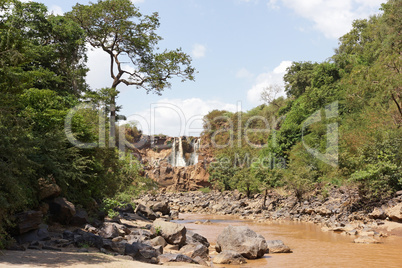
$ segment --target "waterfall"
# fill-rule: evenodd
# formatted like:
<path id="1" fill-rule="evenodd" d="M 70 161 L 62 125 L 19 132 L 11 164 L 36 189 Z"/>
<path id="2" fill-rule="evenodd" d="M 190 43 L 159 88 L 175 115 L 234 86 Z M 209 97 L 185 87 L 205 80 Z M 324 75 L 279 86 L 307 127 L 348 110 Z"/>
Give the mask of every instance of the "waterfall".
<path id="1" fill-rule="evenodd" d="M 187 166 L 196 165 L 198 162 L 198 156 L 199 156 L 198 152 L 200 148 L 201 140 L 202 139 L 194 139 L 192 143 L 192 151 L 191 155 L 187 158 L 187 162 L 186 160 L 183 148 L 182 139 L 180 136 L 178 139 L 178 143 L 177 145 L 176 138 L 173 138 L 172 149 L 172 151 L 168 159 L 168 162 L 174 167 L 183 167 Z"/>
<path id="2" fill-rule="evenodd" d="M 200 148 L 200 144 L 201 140 L 199 139 L 193 141 L 193 151 L 190 158 L 188 162 L 188 165 L 196 165 L 198 162 L 198 152 Z"/>
<path id="3" fill-rule="evenodd" d="M 186 163 L 184 157 L 182 143 L 182 139 L 183 138 L 179 137 L 179 151 L 177 153 L 176 160 L 176 164 L 175 166 L 181 167 L 185 167 L 186 165 Z"/>
<path id="4" fill-rule="evenodd" d="M 172 147 L 172 152 L 170 156 L 170 161 L 169 161 L 172 166 L 176 166 L 176 141 L 174 137 Z"/>
<path id="5" fill-rule="evenodd" d="M 183 150 L 182 141 L 181 137 L 180 136 L 179 141 L 178 150 L 176 150 L 176 138 L 173 139 L 172 150 L 172 152 L 170 156 L 170 164 L 175 167 L 184 167 L 186 166 L 186 162 L 185 162 Z"/>

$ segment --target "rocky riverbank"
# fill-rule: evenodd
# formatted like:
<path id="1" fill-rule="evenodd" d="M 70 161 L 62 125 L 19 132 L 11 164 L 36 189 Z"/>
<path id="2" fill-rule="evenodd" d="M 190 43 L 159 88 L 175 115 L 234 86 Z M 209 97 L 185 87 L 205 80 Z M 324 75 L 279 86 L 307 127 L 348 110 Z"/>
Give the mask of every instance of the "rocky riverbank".
<path id="1" fill-rule="evenodd" d="M 34 250 L 44 255 L 52 251 L 55 257 L 59 252 L 63 256 L 67 254 L 90 254 L 96 252 L 120 258 L 127 257 L 133 260 L 150 264 L 161 264 L 178 263 L 195 264 L 205 266 L 211 266 L 210 250 L 219 254 L 212 259 L 212 263 L 225 264 L 234 264 L 247 263 L 246 259 L 254 259 L 263 257 L 267 253 L 291 253 L 290 249 L 284 245 L 282 241 L 266 241 L 265 238 L 246 227 L 236 227 L 228 226 L 217 238 L 217 243 L 214 248 L 205 237 L 186 229 L 184 225 L 170 221 L 178 216 L 177 211 L 172 211 L 167 202 L 149 201 L 145 203 L 141 201 L 134 210 L 132 206 L 114 208 L 118 215 L 112 219 L 106 217 L 104 221 L 94 220 L 90 223 L 85 223 L 78 227 L 67 225 L 53 224 L 49 226 L 40 223 L 37 229 L 26 231 L 33 228 L 34 218 L 38 213 L 26 213 L 24 220 L 20 220 L 20 227 L 24 226 L 23 233 L 15 237 L 17 243 L 7 249 L 14 251 Z M 0 258 L 0 262 L 4 262 L 6 258 Z M 13 256 L 8 253 L 3 256 Z M 33 252 L 28 252 L 28 256 Z"/>
<path id="2" fill-rule="evenodd" d="M 213 192 L 208 193 L 198 192 L 175 193 L 167 192 L 156 195 L 146 195 L 141 198 L 141 202 L 149 203 L 160 201 L 168 202 L 172 210 L 181 213 L 226 215 L 236 215 L 243 219 L 249 219 L 261 222 L 276 220 L 290 220 L 316 223 L 321 225 L 323 231 L 331 231 L 366 237 L 371 237 L 393 235 L 402 235 L 402 191 L 398 192 L 395 197 L 380 206 L 368 206 L 360 199 L 356 190 L 344 188 L 332 188 L 325 197 L 321 195 L 312 195 L 304 201 L 299 202 L 293 194 L 280 193 L 271 190 L 266 197 L 260 193 L 250 198 L 236 191 L 230 192 Z M 365 240 L 375 242 L 369 238 Z"/>
<path id="3" fill-rule="evenodd" d="M 232 215 L 262 223 L 278 220 L 285 220 L 311 222 L 321 225 L 323 231 L 331 231 L 353 236 L 355 243 L 380 243 L 380 237 L 391 235 L 402 235 L 402 192 L 398 192 L 395 196 L 381 206 L 373 207 L 364 206 L 354 189 L 334 188 L 324 197 L 320 195 L 312 195 L 301 203 L 294 195 L 272 191 L 265 195 L 257 194 L 250 198 L 236 191 L 230 192 L 162 192 L 156 195 L 145 195 L 136 201 L 135 209 L 130 205 L 114 208 L 117 216 L 113 218 L 89 219 L 84 210 L 75 209 L 72 203 L 60 197 L 51 200 L 47 214 L 54 222 L 49 226 L 43 224 L 43 211 L 29 211 L 16 215 L 17 228 L 19 233 L 15 238 L 17 243 L 7 248 L 11 250 L 34 250 L 40 252 L 74 252 L 79 255 L 94 252 L 100 252 L 110 256 L 124 256 L 136 261 L 152 264 L 184 263 L 210 266 L 211 262 L 210 250 L 220 255 L 213 254 L 213 262 L 226 264 L 235 263 L 243 263 L 250 259 L 262 257 L 266 253 L 288 253 L 292 250 L 280 241 L 268 241 L 248 228 L 229 228 L 217 238 L 216 248 L 212 247 L 206 238 L 188 230 L 184 226 L 171 221 L 180 219 L 180 213 L 224 215 Z M 235 241 L 246 241 L 236 246 Z M 203 222 L 198 224 L 209 224 Z"/>

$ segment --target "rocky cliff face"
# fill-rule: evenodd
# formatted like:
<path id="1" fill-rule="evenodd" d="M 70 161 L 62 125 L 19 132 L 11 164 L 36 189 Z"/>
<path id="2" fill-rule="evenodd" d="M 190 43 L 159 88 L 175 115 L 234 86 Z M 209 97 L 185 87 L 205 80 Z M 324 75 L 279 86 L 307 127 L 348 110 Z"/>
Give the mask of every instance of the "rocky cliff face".
<path id="1" fill-rule="evenodd" d="M 155 137 L 152 141 L 150 136 L 141 137 L 141 147 L 139 147 L 137 154 L 145 168 L 145 175 L 157 182 L 160 186 L 172 191 L 193 191 L 201 188 L 210 186 L 209 179 L 209 174 L 207 170 L 209 159 L 203 151 L 201 147 L 201 139 L 193 137 Z"/>

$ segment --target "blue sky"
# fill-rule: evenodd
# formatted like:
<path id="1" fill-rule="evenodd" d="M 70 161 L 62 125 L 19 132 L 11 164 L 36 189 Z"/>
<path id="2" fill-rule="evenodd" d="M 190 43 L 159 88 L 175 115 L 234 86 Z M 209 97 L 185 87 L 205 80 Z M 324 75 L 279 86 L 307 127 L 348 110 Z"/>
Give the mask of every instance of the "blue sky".
<path id="1" fill-rule="evenodd" d="M 182 82 L 178 79 L 173 80 L 172 88 L 164 91 L 162 96 L 148 95 L 142 90 L 122 85 L 118 88 L 121 92 L 117 101 L 123 108 L 121 112 L 131 120 L 139 122 L 144 132 L 165 133 L 174 136 L 196 134 L 201 124 L 201 117 L 213 109 L 226 109 L 235 112 L 240 101 L 242 110 L 248 110 L 261 103 L 259 96 L 262 89 L 271 84 L 281 84 L 286 67 L 293 61 L 323 61 L 332 56 L 338 44 L 338 38 L 350 30 L 352 21 L 359 18 L 366 18 L 372 14 L 376 14 L 383 0 L 132 0 L 144 15 L 159 12 L 161 25 L 158 34 L 164 38 L 159 47 L 173 49 L 180 47 L 193 58 L 193 65 L 198 71 L 195 82 Z M 88 66 L 91 70 L 87 78 L 89 85 L 94 89 L 111 86 L 111 79 L 108 72 L 108 58 L 103 51 L 89 51 L 89 59 Z M 54 1 L 50 0 L 37 0 L 46 4 L 51 11 L 58 14 L 69 11 L 77 0 Z M 77 1 L 86 5 L 89 1 Z"/>

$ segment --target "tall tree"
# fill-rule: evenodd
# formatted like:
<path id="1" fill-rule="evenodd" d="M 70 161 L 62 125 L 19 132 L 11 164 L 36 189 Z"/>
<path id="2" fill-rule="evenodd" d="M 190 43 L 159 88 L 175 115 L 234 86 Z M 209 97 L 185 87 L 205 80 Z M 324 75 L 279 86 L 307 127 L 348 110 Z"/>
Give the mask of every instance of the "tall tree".
<path id="1" fill-rule="evenodd" d="M 317 63 L 305 62 L 293 62 L 291 66 L 287 68 L 287 72 L 284 76 L 285 86 L 285 91 L 288 97 L 293 97 L 297 98 L 305 92 L 307 87 L 311 86 L 311 79 L 313 74 L 313 70 Z"/>
<path id="2" fill-rule="evenodd" d="M 112 79 L 111 88 L 111 100 L 110 115 L 111 125 L 110 136 L 114 138 L 115 132 L 115 123 L 116 111 L 115 104 L 118 93 L 117 86 L 122 83 L 128 86 L 134 86 L 145 89 L 148 92 L 159 94 L 167 87 L 171 86 L 169 79 L 176 75 L 184 80 L 194 80 L 194 69 L 191 65 L 191 58 L 179 49 L 157 53 L 158 48 L 156 46 L 162 38 L 155 33 L 160 24 L 157 13 L 147 16 L 143 16 L 130 0 L 100 0 L 96 3 L 91 3 L 88 5 L 77 4 L 68 15 L 81 25 L 87 35 L 86 40 L 92 47 L 101 49 L 107 53 L 110 57 L 110 74 Z M 131 68 L 127 68 L 127 63 L 122 61 L 128 61 Z"/>

